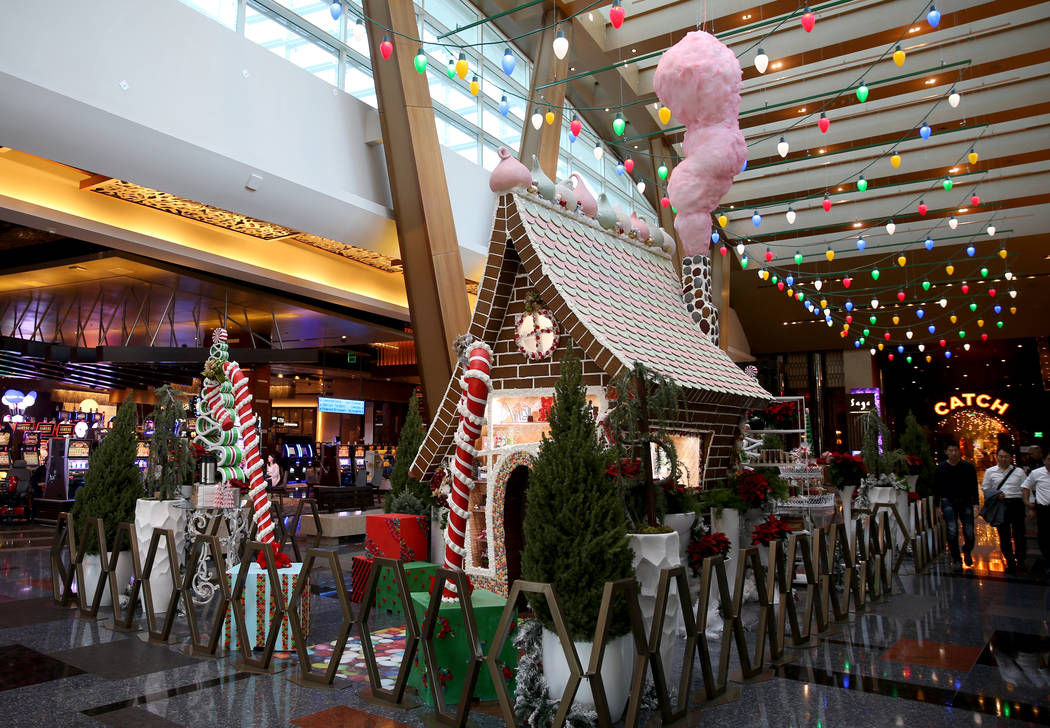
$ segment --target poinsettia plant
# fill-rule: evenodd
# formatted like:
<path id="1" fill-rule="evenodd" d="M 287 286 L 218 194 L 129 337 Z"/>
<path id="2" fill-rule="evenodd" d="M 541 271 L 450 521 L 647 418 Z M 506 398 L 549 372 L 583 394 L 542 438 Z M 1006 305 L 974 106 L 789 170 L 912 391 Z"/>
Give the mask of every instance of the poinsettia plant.
<path id="1" fill-rule="evenodd" d="M 792 533 L 792 529 L 784 522 L 777 518 L 773 515 L 769 515 L 765 521 L 756 525 L 752 533 L 752 545 L 767 545 L 775 540 L 780 540 L 785 538 Z"/>
<path id="2" fill-rule="evenodd" d="M 690 540 L 686 550 L 689 566 L 695 575 L 699 576 L 704 560 L 711 556 L 720 555 L 724 557 L 728 555 L 731 547 L 731 543 L 726 534 L 719 532 L 701 535 Z"/>
<path id="3" fill-rule="evenodd" d="M 859 486 L 862 480 L 867 473 L 867 468 L 861 458 L 848 453 L 837 453 L 827 452 L 817 460 L 818 464 L 828 466 L 829 475 L 832 485 L 838 489 L 854 486 Z"/>
<path id="4" fill-rule="evenodd" d="M 759 469 L 745 469 L 731 479 L 731 485 L 746 508 L 762 508 L 770 499 L 781 500 L 787 496 L 787 485 L 779 476 L 776 469 L 763 468 Z"/>
<path id="5" fill-rule="evenodd" d="M 764 411 L 764 419 L 775 429 L 797 429 L 798 425 L 798 404 L 794 401 L 787 401 L 785 402 L 773 402 Z"/>

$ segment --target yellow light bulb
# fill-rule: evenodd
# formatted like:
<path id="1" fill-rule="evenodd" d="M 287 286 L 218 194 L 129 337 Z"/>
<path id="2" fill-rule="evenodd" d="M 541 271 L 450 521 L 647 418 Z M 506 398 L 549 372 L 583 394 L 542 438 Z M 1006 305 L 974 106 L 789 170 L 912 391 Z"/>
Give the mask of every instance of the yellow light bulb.
<path id="1" fill-rule="evenodd" d="M 978 319 L 977 323 L 978 327 L 983 327 L 984 325 L 984 320 L 982 319 Z"/>
<path id="2" fill-rule="evenodd" d="M 850 324 L 848 323 L 844 323 L 843 325 L 843 329 L 846 331 L 848 331 L 850 327 Z"/>
<path id="3" fill-rule="evenodd" d="M 1007 250 L 1005 248 L 1001 249 L 1000 248 L 999 255 L 1000 257 L 1005 260 L 1006 259 L 1008 254 Z"/>
<path id="4" fill-rule="evenodd" d="M 902 254 L 897 258 L 897 262 L 900 267 L 904 267 L 905 266 L 907 262 L 907 257 Z"/>
<path id="5" fill-rule="evenodd" d="M 794 293 L 792 288 L 788 288 L 786 292 L 786 293 L 788 297 L 792 297 Z"/>
<path id="6" fill-rule="evenodd" d="M 893 324 L 895 325 L 899 324 L 900 319 L 898 315 L 893 315 L 892 320 Z"/>
<path id="7" fill-rule="evenodd" d="M 664 105 L 659 108 L 658 114 L 660 121 L 662 125 L 666 125 L 669 123 L 672 114 L 670 109 Z"/>
<path id="8" fill-rule="evenodd" d="M 954 266 L 950 264 L 948 264 L 945 268 L 947 275 L 952 276 L 954 273 Z"/>
<path id="9" fill-rule="evenodd" d="M 463 53 L 456 63 L 456 73 L 460 79 L 465 79 L 469 71 L 469 64 Z"/>
<path id="10" fill-rule="evenodd" d="M 555 118 L 555 114 L 552 110 L 548 110 L 545 115 L 545 120 L 548 125 L 553 125 Z"/>
<path id="11" fill-rule="evenodd" d="M 473 96 L 478 96 L 480 89 L 480 83 L 475 75 L 470 83 L 469 87 L 470 91 Z"/>
<path id="12" fill-rule="evenodd" d="M 978 152 L 971 150 L 968 154 L 968 160 L 970 164 L 976 164 L 978 160 Z"/>
<path id="13" fill-rule="evenodd" d="M 897 154 L 892 155 L 890 160 L 892 165 L 895 169 L 900 167 L 901 163 L 901 155 Z"/>
<path id="14" fill-rule="evenodd" d="M 930 363 L 932 361 L 932 357 L 930 355 L 926 355 L 925 359 L 927 363 Z"/>
<path id="15" fill-rule="evenodd" d="M 878 350 L 880 350 L 880 351 L 884 349 L 884 344 L 880 342 L 879 344 L 878 342 Z"/>
<path id="16" fill-rule="evenodd" d="M 1017 308 L 1015 307 L 1011 307 L 1010 309 L 1010 313 L 1012 314 L 1016 314 L 1017 310 Z"/>
<path id="17" fill-rule="evenodd" d="M 827 300 L 825 299 L 821 299 L 820 304 L 821 308 L 827 308 Z"/>
<path id="18" fill-rule="evenodd" d="M 720 214 L 717 219 L 719 225 L 724 228 L 728 222 L 728 218 L 724 214 Z"/>
<path id="19" fill-rule="evenodd" d="M 896 65 L 902 67 L 905 61 L 906 57 L 906 53 L 898 46 L 892 57 Z"/>
<path id="20" fill-rule="evenodd" d="M 835 256 L 835 252 L 831 249 L 830 248 L 826 250 L 826 258 L 829 262 L 833 261 Z"/>

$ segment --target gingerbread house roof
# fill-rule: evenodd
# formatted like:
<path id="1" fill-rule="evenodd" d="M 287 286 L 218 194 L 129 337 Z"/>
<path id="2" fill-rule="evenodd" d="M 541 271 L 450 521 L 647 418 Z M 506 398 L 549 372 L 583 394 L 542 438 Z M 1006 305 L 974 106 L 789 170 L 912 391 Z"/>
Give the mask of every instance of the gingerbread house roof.
<path id="1" fill-rule="evenodd" d="M 526 273 L 530 285 L 557 319 L 562 331 L 611 377 L 637 361 L 682 385 L 687 400 L 755 408 L 772 397 L 702 333 L 683 302 L 680 279 L 670 255 L 663 251 L 601 228 L 593 219 L 566 212 L 532 194 L 515 192 L 502 195 L 497 207 L 486 270 L 481 284 L 469 333 L 494 345 L 510 299 L 510 285 L 520 270 Z M 458 375 L 451 381 L 412 469 L 413 477 L 429 478 L 453 445 L 459 389 Z"/>

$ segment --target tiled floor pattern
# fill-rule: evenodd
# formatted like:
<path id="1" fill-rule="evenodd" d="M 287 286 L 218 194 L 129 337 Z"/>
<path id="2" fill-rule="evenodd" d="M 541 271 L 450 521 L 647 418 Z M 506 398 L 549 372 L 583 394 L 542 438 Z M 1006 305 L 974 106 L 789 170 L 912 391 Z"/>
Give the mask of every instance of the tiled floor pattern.
<path id="1" fill-rule="evenodd" d="M 896 595 L 852 616 L 812 649 L 789 651 L 792 661 L 777 668 L 774 680 L 740 687 L 740 700 L 702 711 L 704 725 L 779 726 L 991 726 L 1050 725 L 1050 596 L 1045 585 L 1029 577 L 1017 578 L 996 572 L 992 545 L 978 538 L 977 569 L 954 574 L 943 559 L 924 576 L 904 573 L 894 580 Z M 0 549 L 0 594 L 15 601 L 0 601 L 0 697 L 6 726 L 26 726 L 270 726 L 392 728 L 423 725 L 423 709 L 401 712 L 376 708 L 360 699 L 360 690 L 367 685 L 356 637 L 348 644 L 338 673 L 352 681 L 345 690 L 328 691 L 299 687 L 287 679 L 296 666 L 293 654 L 280 654 L 278 674 L 259 676 L 237 671 L 233 659 L 191 659 L 172 647 L 149 645 L 139 636 L 111 632 L 102 620 L 83 620 L 51 603 L 48 551 L 21 547 Z M 331 580 L 319 573 L 315 587 L 311 661 L 318 670 L 327 661 L 339 619 L 338 603 L 330 598 Z M 374 626 L 384 678 L 395 673 L 404 630 L 393 618 L 382 618 Z M 504 724 L 487 710 L 471 714 L 480 728 Z M 347 571 L 359 544 L 337 548 Z"/>

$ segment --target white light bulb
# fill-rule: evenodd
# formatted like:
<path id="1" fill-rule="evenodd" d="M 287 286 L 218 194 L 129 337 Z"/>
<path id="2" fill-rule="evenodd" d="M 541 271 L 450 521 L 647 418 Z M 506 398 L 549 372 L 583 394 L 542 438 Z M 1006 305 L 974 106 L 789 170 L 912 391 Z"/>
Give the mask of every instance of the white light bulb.
<path id="1" fill-rule="evenodd" d="M 911 330 L 907 330 L 909 331 L 906 331 L 906 336 L 909 340 L 913 338 L 913 333 Z"/>
<path id="2" fill-rule="evenodd" d="M 870 302 L 871 307 L 873 310 L 877 310 L 879 306 L 879 302 L 877 298 L 873 298 Z"/>
<path id="3" fill-rule="evenodd" d="M 924 352 L 925 348 L 924 344 L 920 344 L 918 345 L 918 349 L 920 352 Z"/>
<path id="4" fill-rule="evenodd" d="M 759 48 L 757 55 L 755 56 L 754 63 L 755 67 L 760 74 L 765 73 L 768 67 L 769 59 L 765 52 L 762 48 Z"/>
<path id="5" fill-rule="evenodd" d="M 354 40 L 360 43 L 366 39 L 366 30 L 362 19 L 358 19 L 353 29 L 353 36 Z"/>
<path id="6" fill-rule="evenodd" d="M 600 143 L 597 143 L 594 149 L 594 156 L 596 160 L 601 160 L 603 155 L 603 150 Z"/>
<path id="7" fill-rule="evenodd" d="M 834 321 L 830 318 L 826 318 L 825 321 L 826 321 L 826 325 L 830 328 L 834 326 Z"/>
<path id="8" fill-rule="evenodd" d="M 1009 291 L 1009 295 L 1011 299 L 1016 299 L 1017 295 L 1017 291 L 1012 289 Z"/>
<path id="9" fill-rule="evenodd" d="M 819 278 L 815 280 L 814 285 L 815 290 L 819 292 L 822 288 L 823 284 L 821 278 L 820 280 Z"/>
<path id="10" fill-rule="evenodd" d="M 969 343 L 965 343 L 963 346 L 964 350 L 969 351 L 970 349 L 970 345 Z"/>
<path id="11" fill-rule="evenodd" d="M 949 227 L 953 230 L 957 229 L 958 224 L 958 220 L 953 216 L 949 219 L 948 223 Z"/>
<path id="12" fill-rule="evenodd" d="M 875 348 L 871 348 L 870 351 L 871 356 L 875 356 L 876 352 L 876 350 Z"/>
<path id="13" fill-rule="evenodd" d="M 783 158 L 785 158 L 789 152 L 790 148 L 789 144 L 784 137 L 781 137 L 777 145 L 777 151 L 779 155 Z"/>
<path id="14" fill-rule="evenodd" d="M 646 187 L 646 185 L 644 181 L 639 181 L 636 186 L 637 190 L 640 194 L 644 194 Z"/>
<path id="15" fill-rule="evenodd" d="M 938 303 L 942 308 L 946 308 L 947 304 L 947 299 L 943 298 L 941 298 Z"/>
<path id="16" fill-rule="evenodd" d="M 789 224 L 793 224 L 797 217 L 795 212 L 790 206 L 786 214 L 786 219 Z"/>
<path id="17" fill-rule="evenodd" d="M 757 272 L 759 278 L 764 280 L 765 269 L 759 269 Z"/>
<path id="18" fill-rule="evenodd" d="M 988 235 L 990 236 L 994 236 L 996 231 L 996 229 L 994 225 L 989 225 L 986 229 Z"/>
<path id="19" fill-rule="evenodd" d="M 1013 275 L 1011 271 L 1006 271 L 1004 274 L 1004 278 L 1009 281 L 1013 279 Z"/>
<path id="20" fill-rule="evenodd" d="M 543 115 L 537 109 L 531 117 L 531 123 L 535 130 L 541 129 L 543 122 Z"/>
<path id="21" fill-rule="evenodd" d="M 554 39 L 552 44 L 554 53 L 559 60 L 565 59 L 569 49 L 569 42 L 563 31 L 559 28 L 555 39 Z"/>
<path id="22" fill-rule="evenodd" d="M 948 101 L 949 105 L 953 108 L 957 108 L 961 100 L 961 97 L 959 93 L 953 89 L 948 97 Z"/>
<path id="23" fill-rule="evenodd" d="M 892 236 L 894 234 L 896 227 L 894 223 L 891 221 L 886 224 L 885 228 L 888 234 Z"/>
<path id="24" fill-rule="evenodd" d="M 743 242 L 739 242 L 736 246 L 736 250 L 739 256 L 740 255 L 744 255 L 745 251 L 745 246 Z"/>

